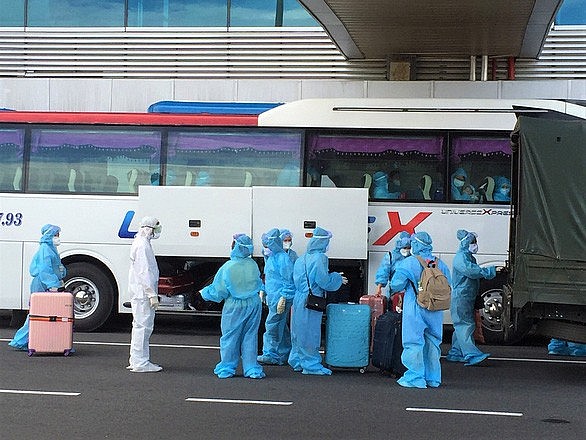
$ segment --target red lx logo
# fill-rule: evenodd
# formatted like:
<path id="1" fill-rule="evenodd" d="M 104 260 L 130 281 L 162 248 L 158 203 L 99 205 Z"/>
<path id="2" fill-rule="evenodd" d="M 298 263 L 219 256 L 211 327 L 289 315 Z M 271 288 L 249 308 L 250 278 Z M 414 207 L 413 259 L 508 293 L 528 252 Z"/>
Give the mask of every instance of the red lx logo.
<path id="1" fill-rule="evenodd" d="M 415 233 L 415 227 L 424 221 L 428 216 L 432 214 L 431 212 L 420 212 L 406 224 L 402 224 L 400 217 L 398 212 L 387 212 L 390 224 L 390 229 L 387 231 L 372 244 L 377 245 L 385 246 L 390 240 L 401 232 L 405 231 L 411 234 Z"/>

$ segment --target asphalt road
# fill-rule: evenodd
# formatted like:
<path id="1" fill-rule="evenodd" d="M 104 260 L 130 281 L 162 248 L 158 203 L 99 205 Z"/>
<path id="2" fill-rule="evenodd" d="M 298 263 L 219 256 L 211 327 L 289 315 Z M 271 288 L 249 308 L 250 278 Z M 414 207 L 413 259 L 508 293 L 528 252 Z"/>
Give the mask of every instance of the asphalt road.
<path id="1" fill-rule="evenodd" d="M 371 368 L 364 375 L 354 370 L 335 370 L 332 377 L 303 376 L 287 367 L 266 367 L 267 379 L 255 380 L 238 377 L 220 380 L 211 373 L 218 359 L 219 326 L 217 319 L 196 324 L 189 318 L 158 317 L 151 341 L 151 359 L 165 367 L 162 373 L 137 374 L 126 371 L 130 333 L 129 320 L 123 320 L 98 333 L 74 333 L 76 353 L 71 356 L 29 356 L 6 345 L 16 329 L 9 328 L 7 318 L 0 316 L 0 438 L 4 440 L 37 439 L 429 439 L 586 439 L 585 403 L 586 399 L 586 358 L 548 357 L 543 340 L 534 339 L 524 346 L 492 346 L 483 348 L 494 355 L 482 366 L 467 367 L 442 361 L 443 384 L 439 389 L 406 389 Z"/>

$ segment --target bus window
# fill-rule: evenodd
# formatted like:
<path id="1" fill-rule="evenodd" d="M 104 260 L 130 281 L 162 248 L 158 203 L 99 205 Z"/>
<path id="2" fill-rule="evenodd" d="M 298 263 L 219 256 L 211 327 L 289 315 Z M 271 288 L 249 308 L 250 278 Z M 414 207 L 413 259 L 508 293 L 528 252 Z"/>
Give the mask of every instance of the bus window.
<path id="1" fill-rule="evenodd" d="M 5 130 L 0 130 L 0 191 L 7 192 L 14 191 L 18 191 L 22 189 L 22 180 L 24 140 L 24 130 L 14 129 L 7 129 Z"/>
<path id="2" fill-rule="evenodd" d="M 231 131 L 224 129 L 220 131 L 170 131 L 168 135 L 167 175 L 166 185 L 208 186 L 231 186 L 235 187 L 250 186 L 299 186 L 301 181 L 300 173 L 302 136 L 300 131 Z"/>
<path id="3" fill-rule="evenodd" d="M 90 130 L 72 129 L 31 129 L 31 149 L 28 179 L 28 190 L 34 192 L 118 193 L 137 193 L 139 185 L 151 184 L 151 174 L 159 172 L 160 162 L 161 134 L 157 131 L 131 131 L 98 129 L 94 127 Z"/>
<path id="4" fill-rule="evenodd" d="M 510 202 L 510 183 L 511 149 L 508 137 L 483 137 L 459 136 L 452 139 L 452 151 L 450 161 L 450 200 L 456 202 L 479 203 Z"/>
<path id="5" fill-rule="evenodd" d="M 443 148 L 445 139 L 441 136 L 427 136 L 405 135 L 397 136 L 325 133 L 317 133 L 309 135 L 308 164 L 308 186 L 365 187 L 370 189 L 370 198 L 376 200 L 404 200 L 408 201 L 431 200 L 442 200 L 444 160 Z"/>

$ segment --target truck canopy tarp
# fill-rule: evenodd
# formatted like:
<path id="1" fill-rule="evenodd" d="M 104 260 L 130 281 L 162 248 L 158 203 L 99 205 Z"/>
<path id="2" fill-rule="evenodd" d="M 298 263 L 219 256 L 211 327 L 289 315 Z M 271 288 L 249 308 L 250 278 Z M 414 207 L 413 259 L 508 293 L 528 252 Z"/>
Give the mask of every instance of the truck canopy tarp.
<path id="1" fill-rule="evenodd" d="M 538 255 L 564 260 L 586 261 L 586 121 L 565 121 L 519 116 L 520 138 L 521 193 L 519 209 L 522 227 L 518 231 L 518 248 L 522 253 Z"/>
<path id="2" fill-rule="evenodd" d="M 519 135 L 519 175 L 518 180 L 519 196 L 516 223 L 515 254 L 515 273 L 516 305 L 521 306 L 525 301 L 548 302 L 571 304 L 583 304 L 586 284 L 586 194 L 585 186 L 586 168 L 586 121 L 556 120 L 519 116 L 517 128 Z"/>

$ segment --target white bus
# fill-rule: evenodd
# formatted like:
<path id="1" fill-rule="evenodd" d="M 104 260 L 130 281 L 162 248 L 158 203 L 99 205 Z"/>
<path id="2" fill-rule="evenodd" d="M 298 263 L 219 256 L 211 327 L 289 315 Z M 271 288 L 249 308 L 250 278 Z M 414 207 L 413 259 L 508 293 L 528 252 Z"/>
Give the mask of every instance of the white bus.
<path id="1" fill-rule="evenodd" d="M 320 99 L 262 106 L 241 112 L 239 104 L 225 106 L 218 115 L 207 104 L 202 111 L 180 102 L 181 114 L 149 113 L 139 114 L 30 112 L 0 111 L 0 309 L 27 310 L 30 293 L 28 267 L 44 223 L 54 223 L 62 227 L 61 257 L 68 270 L 65 287 L 75 294 L 76 329 L 90 331 L 101 326 L 113 312 L 130 312 L 125 306 L 129 246 L 141 215 L 156 215 L 166 227 L 155 248 L 162 276 L 182 280 L 184 290 L 164 299 L 160 313 L 217 314 L 219 309 L 196 300 L 195 292 L 205 285 L 228 256 L 231 233 L 247 232 L 253 235 L 260 258 L 260 234 L 271 227 L 290 228 L 294 233 L 294 250 L 303 254 L 308 232 L 317 224 L 335 231 L 330 254 L 333 268 L 344 270 L 350 278 L 352 300 L 374 291 L 374 275 L 384 255 L 391 250 L 400 232 L 428 231 L 434 240 L 434 251 L 449 265 L 458 246 L 456 231 L 462 228 L 480 233 L 479 263 L 504 265 L 508 247 L 509 202 L 495 195 L 495 180 L 510 177 L 509 135 L 515 124 L 515 108 L 527 111 L 551 111 L 583 117 L 584 108 L 558 101 L 449 100 L 433 99 Z M 483 285 L 485 330 L 493 341 L 500 337 L 501 279 Z M 452 193 L 452 176 L 465 171 L 464 183 L 469 194 Z"/>

